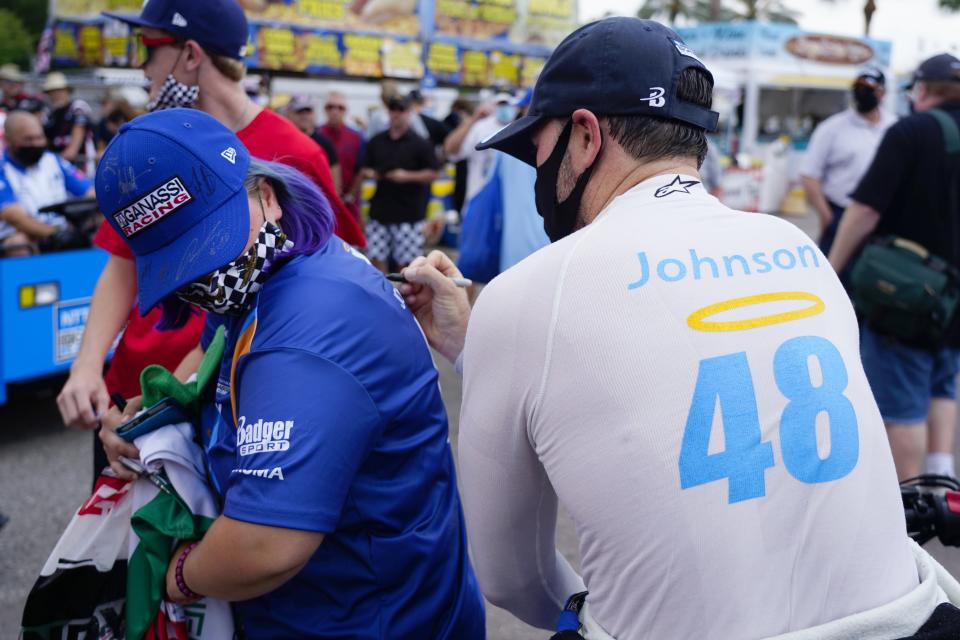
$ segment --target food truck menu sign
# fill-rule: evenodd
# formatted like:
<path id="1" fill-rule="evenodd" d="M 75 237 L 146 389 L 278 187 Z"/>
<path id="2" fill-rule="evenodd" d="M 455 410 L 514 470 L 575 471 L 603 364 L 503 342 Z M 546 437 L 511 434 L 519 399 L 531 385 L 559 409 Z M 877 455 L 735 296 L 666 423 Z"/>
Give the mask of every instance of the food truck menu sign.
<path id="1" fill-rule="evenodd" d="M 389 34 L 415 36 L 420 30 L 417 0 L 238 0 L 250 21 L 279 24 L 288 26 L 332 29 L 340 31 L 371 31 Z M 141 12 L 144 0 L 57 0 L 54 9 L 54 17 L 84 20 L 99 19 L 104 11 L 136 15 Z"/>
<path id="2" fill-rule="evenodd" d="M 794 36 L 788 39 L 784 45 L 787 51 L 795 57 L 830 64 L 859 65 L 869 62 L 875 57 L 873 47 L 869 44 L 853 38 L 835 36 L 810 34 Z"/>
<path id="3" fill-rule="evenodd" d="M 678 28 L 677 32 L 691 49 L 703 58 L 726 59 L 801 60 L 831 65 L 846 65 L 857 66 L 869 64 L 884 68 L 890 66 L 892 46 L 889 41 L 809 33 L 791 25 L 752 23 L 715 23 L 685 28 Z"/>
<path id="4" fill-rule="evenodd" d="M 426 73 L 438 82 L 470 86 L 531 86 L 550 48 L 575 27 L 576 0 L 238 0 L 245 10 L 251 28 L 246 64 L 253 68 L 351 77 L 421 79 Z M 128 24 L 102 17 L 102 11 L 139 15 L 144 0 L 59 0 L 55 3 L 52 22 L 51 57 L 56 66 L 138 66 L 144 54 Z M 428 13 L 433 2 L 434 23 L 421 25 L 421 9 Z"/>
<path id="5" fill-rule="evenodd" d="M 434 30 L 437 35 L 476 40 L 505 40 L 520 44 L 538 44 L 554 46 L 576 27 L 577 0 L 434 0 Z"/>

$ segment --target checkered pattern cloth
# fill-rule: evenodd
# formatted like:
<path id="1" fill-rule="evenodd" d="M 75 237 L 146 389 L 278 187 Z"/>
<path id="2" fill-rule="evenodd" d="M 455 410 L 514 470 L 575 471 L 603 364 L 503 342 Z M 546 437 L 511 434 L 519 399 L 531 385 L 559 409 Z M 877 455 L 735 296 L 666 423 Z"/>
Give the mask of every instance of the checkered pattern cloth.
<path id="1" fill-rule="evenodd" d="M 422 254 L 424 241 L 423 232 L 425 221 L 410 223 L 384 224 L 372 219 L 366 225 L 367 247 L 367 255 L 371 260 L 385 261 L 391 256 L 399 266 L 407 265 Z"/>
<path id="2" fill-rule="evenodd" d="M 190 284 L 179 291 L 177 295 L 184 300 L 212 312 L 223 314 L 235 314 L 243 312 L 248 306 L 248 302 L 255 296 L 266 281 L 271 267 L 278 258 L 292 249 L 293 243 L 273 224 L 267 223 L 260 229 L 257 239 L 252 247 L 246 253 L 219 270 L 215 271 L 207 282 Z"/>
<path id="3" fill-rule="evenodd" d="M 199 85 L 186 85 L 178 82 L 174 76 L 170 73 L 165 81 L 155 99 L 149 102 L 146 106 L 147 111 L 151 112 L 161 110 L 180 107 L 190 107 L 198 101 L 199 93 Z"/>

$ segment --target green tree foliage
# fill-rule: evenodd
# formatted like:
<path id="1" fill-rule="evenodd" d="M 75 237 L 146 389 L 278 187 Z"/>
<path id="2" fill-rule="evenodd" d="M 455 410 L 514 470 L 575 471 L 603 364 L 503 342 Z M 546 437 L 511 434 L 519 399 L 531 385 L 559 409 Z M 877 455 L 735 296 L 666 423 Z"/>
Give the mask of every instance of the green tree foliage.
<path id="1" fill-rule="evenodd" d="M 939 6 L 943 9 L 950 11 L 960 11 L 960 0 L 939 0 Z"/>
<path id="2" fill-rule="evenodd" d="M 19 17 L 27 31 L 33 40 L 34 44 L 38 41 L 47 21 L 48 5 L 47 0 L 3 0 L 0 3 L 3 7 Z"/>
<path id="3" fill-rule="evenodd" d="M 9 63 L 15 63 L 24 68 L 29 65 L 35 42 L 18 16 L 8 9 L 0 9 L 0 64 Z"/>

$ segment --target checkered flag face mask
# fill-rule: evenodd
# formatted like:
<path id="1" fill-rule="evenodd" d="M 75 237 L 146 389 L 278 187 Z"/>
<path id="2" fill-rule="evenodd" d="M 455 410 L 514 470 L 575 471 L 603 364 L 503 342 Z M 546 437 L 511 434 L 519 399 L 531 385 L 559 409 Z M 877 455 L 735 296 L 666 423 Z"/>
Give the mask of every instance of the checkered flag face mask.
<path id="1" fill-rule="evenodd" d="M 182 300 L 214 313 L 226 315 L 240 315 L 250 308 L 256 295 L 269 276 L 270 270 L 278 261 L 292 250 L 294 243 L 287 238 L 281 229 L 267 220 L 261 228 L 253 245 L 245 254 L 214 272 L 203 281 L 189 284 L 179 290 L 175 295 Z"/>
<path id="2" fill-rule="evenodd" d="M 166 79 L 155 99 L 149 102 L 146 106 L 147 111 L 151 112 L 174 108 L 192 108 L 198 99 L 200 87 L 196 85 L 187 85 L 180 82 L 171 73 Z"/>

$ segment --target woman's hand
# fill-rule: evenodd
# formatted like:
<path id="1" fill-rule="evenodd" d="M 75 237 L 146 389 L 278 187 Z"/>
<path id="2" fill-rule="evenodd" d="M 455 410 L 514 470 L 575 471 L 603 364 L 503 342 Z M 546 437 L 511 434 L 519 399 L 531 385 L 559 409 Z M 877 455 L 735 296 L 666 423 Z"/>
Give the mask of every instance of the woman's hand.
<path id="1" fill-rule="evenodd" d="M 181 556 L 189 545 L 194 541 L 181 541 L 174 551 L 169 562 L 166 574 L 166 589 L 167 599 L 172 602 L 183 605 L 190 604 L 199 601 L 199 598 L 191 598 L 182 592 L 177 584 L 176 577 L 176 566 Z"/>
<path id="2" fill-rule="evenodd" d="M 142 408 L 142 398 L 138 396 L 129 400 L 122 414 L 116 407 L 111 408 L 101 421 L 100 439 L 104 447 L 111 468 L 118 477 L 124 480 L 132 481 L 137 479 L 137 474 L 122 464 L 118 459 L 122 456 L 136 460 L 139 459 L 139 451 L 135 446 L 116 435 L 115 431 L 118 426 L 133 417 Z"/>
<path id="3" fill-rule="evenodd" d="M 453 283 L 450 278 L 463 276 L 452 261 L 443 252 L 434 250 L 426 257 L 417 257 L 402 273 L 408 282 L 400 286 L 400 291 L 419 322 L 430 345 L 451 362 L 455 362 L 463 349 L 470 312 L 470 305 L 466 291 Z"/>

